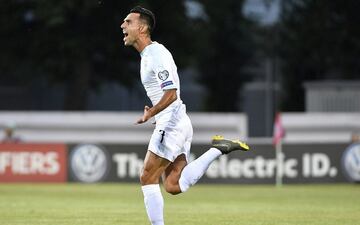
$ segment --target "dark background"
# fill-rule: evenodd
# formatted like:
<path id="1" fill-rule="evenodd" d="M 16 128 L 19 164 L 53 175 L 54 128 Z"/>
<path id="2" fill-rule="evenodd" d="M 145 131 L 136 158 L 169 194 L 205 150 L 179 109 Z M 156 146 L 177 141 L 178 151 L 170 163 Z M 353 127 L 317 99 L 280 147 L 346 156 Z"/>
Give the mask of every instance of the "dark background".
<path id="1" fill-rule="evenodd" d="M 172 53 L 177 64 L 181 83 L 182 97 L 189 111 L 226 112 L 244 112 L 253 116 L 249 121 L 258 121 L 263 124 L 261 115 L 266 113 L 271 119 L 276 111 L 304 111 L 304 89 L 303 85 L 304 81 L 351 80 L 360 79 L 360 16 L 358 12 L 360 2 L 356 0 L 261 0 L 254 1 L 236 0 L 185 0 L 177 1 L 153 0 L 149 1 L 111 0 L 11 0 L 2 2 L 0 9 L 0 110 L 99 110 L 122 111 L 141 110 L 148 101 L 139 80 L 139 54 L 133 49 L 123 47 L 123 37 L 120 25 L 131 8 L 139 4 L 152 10 L 157 18 L 157 26 L 153 35 L 153 39 L 165 45 Z M 258 92 L 254 93 L 245 88 L 245 84 L 251 84 L 258 82 L 263 83 Z M 256 10 L 262 7 L 263 12 Z M 268 131 L 265 135 L 271 135 Z M 275 12 L 271 11 L 275 7 Z"/>

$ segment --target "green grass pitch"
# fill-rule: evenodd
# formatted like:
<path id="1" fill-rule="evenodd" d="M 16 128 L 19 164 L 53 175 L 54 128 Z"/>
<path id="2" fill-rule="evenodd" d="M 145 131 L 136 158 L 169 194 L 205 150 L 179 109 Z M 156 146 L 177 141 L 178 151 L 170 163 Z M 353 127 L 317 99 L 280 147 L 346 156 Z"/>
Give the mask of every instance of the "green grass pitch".
<path id="1" fill-rule="evenodd" d="M 188 192 L 177 196 L 172 196 L 164 192 L 165 206 L 165 224 L 170 225 L 356 225 L 360 225 L 360 186 L 348 184 L 332 185 L 286 185 L 280 188 L 269 185 L 209 185 L 201 184 L 191 188 Z M 90 185 L 82 184 L 0 184 L 0 225 L 7 225 L 142 225 L 149 224 L 143 205 L 142 193 L 139 184 L 103 184 Z"/>

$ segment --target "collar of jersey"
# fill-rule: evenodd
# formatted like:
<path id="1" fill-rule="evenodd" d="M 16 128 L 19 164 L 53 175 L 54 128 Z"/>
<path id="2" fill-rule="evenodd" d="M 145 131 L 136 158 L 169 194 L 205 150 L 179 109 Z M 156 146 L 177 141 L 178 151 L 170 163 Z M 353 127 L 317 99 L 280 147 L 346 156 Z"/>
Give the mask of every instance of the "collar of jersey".
<path id="1" fill-rule="evenodd" d="M 152 45 L 157 43 L 158 42 L 154 41 L 153 42 L 145 47 L 141 53 L 140 52 L 141 57 L 146 53 L 147 49 L 151 48 L 150 47 L 151 45 L 152 47 Z"/>

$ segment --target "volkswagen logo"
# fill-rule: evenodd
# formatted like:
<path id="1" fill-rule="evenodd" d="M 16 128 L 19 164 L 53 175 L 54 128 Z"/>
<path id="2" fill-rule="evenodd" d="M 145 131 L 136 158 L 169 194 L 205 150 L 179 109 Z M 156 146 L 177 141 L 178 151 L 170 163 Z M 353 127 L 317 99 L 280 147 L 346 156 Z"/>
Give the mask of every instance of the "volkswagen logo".
<path id="1" fill-rule="evenodd" d="M 96 145 L 90 144 L 82 144 L 84 145 L 79 145 L 74 148 L 70 156 L 70 167 L 73 176 L 75 180 L 83 182 L 90 183 L 101 181 L 105 178 L 109 170 L 109 165 L 107 152 L 103 149 Z"/>
<path id="2" fill-rule="evenodd" d="M 342 165 L 346 176 L 350 181 L 355 182 L 360 182 L 360 143 L 350 145 L 343 154 L 342 159 Z"/>

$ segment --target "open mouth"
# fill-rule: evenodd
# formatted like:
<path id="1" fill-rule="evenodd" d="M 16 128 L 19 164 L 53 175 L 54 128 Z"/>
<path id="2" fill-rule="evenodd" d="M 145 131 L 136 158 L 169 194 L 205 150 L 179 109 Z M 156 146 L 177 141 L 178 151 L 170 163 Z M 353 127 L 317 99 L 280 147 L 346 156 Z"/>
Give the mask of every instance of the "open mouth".
<path id="1" fill-rule="evenodd" d="M 124 32 L 123 33 L 125 39 L 128 35 L 128 33 Z"/>
<path id="2" fill-rule="evenodd" d="M 124 38 L 123 36 L 123 41 L 126 42 L 126 38 L 128 37 L 128 33 L 124 32 L 123 31 Z"/>

